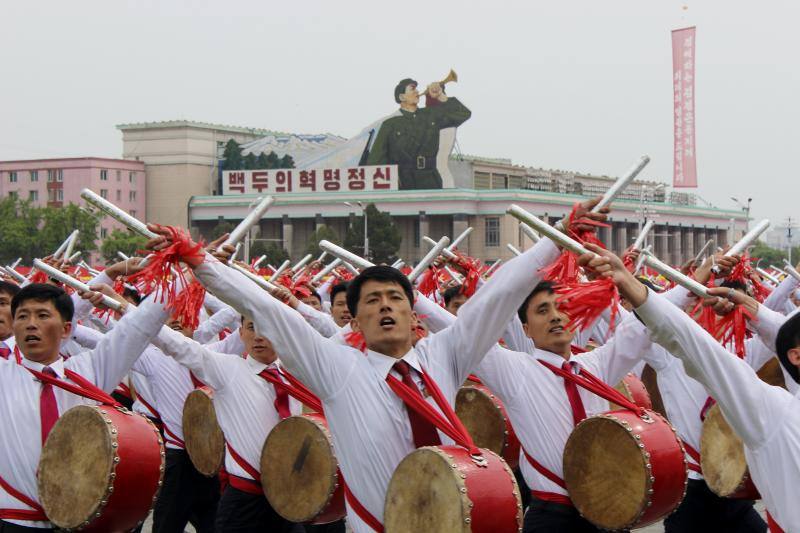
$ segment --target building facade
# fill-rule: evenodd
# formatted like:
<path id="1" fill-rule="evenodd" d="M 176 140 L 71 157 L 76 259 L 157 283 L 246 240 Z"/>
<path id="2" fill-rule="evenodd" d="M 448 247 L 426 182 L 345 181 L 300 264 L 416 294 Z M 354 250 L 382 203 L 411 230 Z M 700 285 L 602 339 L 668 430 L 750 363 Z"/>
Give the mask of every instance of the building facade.
<path id="1" fill-rule="evenodd" d="M 36 206 L 62 207 L 69 204 L 84 205 L 79 192 L 87 187 L 136 217 L 143 217 L 146 212 L 147 181 L 145 175 L 145 167 L 142 162 L 120 159 L 85 157 L 79 158 L 45 159 L 9 161 L 0 162 L 0 198 L 12 196 L 31 201 Z M 98 234 L 100 238 L 104 238 L 116 228 L 122 228 L 122 225 L 107 217 L 100 219 Z"/>

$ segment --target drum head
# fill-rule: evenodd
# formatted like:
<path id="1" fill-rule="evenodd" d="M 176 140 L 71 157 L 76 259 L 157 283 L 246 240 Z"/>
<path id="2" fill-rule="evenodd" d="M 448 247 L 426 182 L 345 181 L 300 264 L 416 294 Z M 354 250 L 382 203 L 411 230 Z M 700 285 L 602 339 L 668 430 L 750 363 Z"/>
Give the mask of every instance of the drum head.
<path id="1" fill-rule="evenodd" d="M 113 481 L 112 476 L 117 443 L 102 415 L 94 406 L 76 406 L 63 414 L 53 427 L 42 450 L 39 464 L 38 479 L 39 498 L 46 514 L 52 523 L 61 528 L 68 529 L 77 528 L 93 517 L 102 502 L 108 498 Z"/>
<path id="2" fill-rule="evenodd" d="M 190 392 L 185 401 L 182 418 L 185 446 L 191 460 L 196 469 L 205 476 L 212 477 L 218 474 L 224 462 L 225 450 L 225 442 L 224 435 L 218 423 L 212 400 L 208 393 L 201 389 Z"/>
<path id="3" fill-rule="evenodd" d="M 285 419 L 275 426 L 265 441 L 260 460 L 262 483 L 265 494 L 274 510 L 286 519 L 293 522 L 310 522 L 326 508 L 338 484 L 338 463 L 333 450 L 330 434 L 323 423 L 315 419 L 311 416 L 293 416 Z"/>
<path id="4" fill-rule="evenodd" d="M 470 523 L 464 519 L 470 516 L 470 502 L 467 496 L 464 480 L 458 475 L 458 471 L 448 458 L 438 447 L 423 447 L 409 454 L 400 462 L 391 479 L 387 492 L 384 513 L 384 524 L 386 533 L 451 532 L 470 532 Z"/>
<path id="5" fill-rule="evenodd" d="M 618 422 L 612 419 L 599 416 L 587 419 L 580 423 L 571 434 L 565 446 L 563 457 L 564 478 L 570 497 L 582 516 L 603 529 L 619 529 L 635 522 L 647 503 L 648 479 L 644 450 L 640 449 L 632 434 Z"/>
<path id="6" fill-rule="evenodd" d="M 506 425 L 502 413 L 485 391 L 474 387 L 465 386 L 458 391 L 455 404 L 455 411 L 472 438 L 476 446 L 488 449 L 500 455 L 503 453 L 507 438 L 506 433 Z"/>
<path id="7" fill-rule="evenodd" d="M 714 406 L 707 411 L 701 435 L 701 466 L 705 480 L 709 487 L 715 494 L 724 497 L 734 494 L 746 478 L 748 471 L 742 442 L 724 418 L 718 404 Z"/>
<path id="8" fill-rule="evenodd" d="M 758 370 L 757 375 L 763 381 L 771 385 L 780 387 L 786 389 L 785 377 L 782 371 L 780 363 L 777 357 L 773 357 Z"/>

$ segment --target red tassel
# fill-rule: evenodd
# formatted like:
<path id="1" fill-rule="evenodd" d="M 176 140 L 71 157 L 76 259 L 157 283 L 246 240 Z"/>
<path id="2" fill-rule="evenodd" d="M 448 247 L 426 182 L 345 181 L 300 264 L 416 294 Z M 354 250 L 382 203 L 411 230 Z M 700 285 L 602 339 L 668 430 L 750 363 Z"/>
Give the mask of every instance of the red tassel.
<path id="1" fill-rule="evenodd" d="M 439 292 L 439 269 L 434 266 L 430 266 L 426 272 L 422 276 L 417 288 L 421 294 L 429 297 L 433 294 Z"/>
<path id="2" fill-rule="evenodd" d="M 344 336 L 345 340 L 347 344 L 353 347 L 362 352 L 366 352 L 367 348 L 365 340 L 362 333 L 360 332 L 351 331 Z"/>
<path id="3" fill-rule="evenodd" d="M 44 272 L 36 270 L 31 277 L 30 280 L 31 283 L 46 284 L 49 280 L 48 275 Z"/>
<path id="4" fill-rule="evenodd" d="M 176 297 L 170 308 L 173 313 L 173 318 L 179 319 L 182 327 L 194 330 L 199 326 L 199 315 L 204 303 L 206 292 L 205 288 L 195 279 Z"/>
<path id="5" fill-rule="evenodd" d="M 556 288 L 559 308 L 570 318 L 567 328 L 573 330 L 589 328 L 602 314 L 605 309 L 611 306 L 610 329 L 614 328 L 620 296 L 616 286 L 610 278 L 601 278 L 590 282 L 573 285 L 562 285 Z"/>
<path id="6" fill-rule="evenodd" d="M 464 280 L 461 286 L 460 293 L 464 295 L 468 298 L 472 296 L 477 289 L 478 282 L 481 276 L 483 266 L 479 260 L 467 257 L 457 252 L 456 254 L 455 264 L 461 268 L 465 272 Z"/>
<path id="7" fill-rule="evenodd" d="M 698 301 L 692 311 L 691 315 L 695 317 L 696 322 L 714 338 L 718 338 L 717 332 L 718 332 L 717 316 L 712 307 L 703 305 L 702 301 Z"/>
<path id="8" fill-rule="evenodd" d="M 399 270 L 406 276 L 412 272 L 414 270 L 410 267 L 408 266 L 404 266 Z"/>
<path id="9" fill-rule="evenodd" d="M 745 355 L 745 341 L 750 335 L 747 328 L 747 321 L 753 319 L 753 315 L 745 308 L 741 305 L 737 305 L 732 312 L 726 315 L 719 321 L 718 328 L 718 338 L 723 345 L 727 345 L 733 343 L 736 355 L 742 359 Z"/>

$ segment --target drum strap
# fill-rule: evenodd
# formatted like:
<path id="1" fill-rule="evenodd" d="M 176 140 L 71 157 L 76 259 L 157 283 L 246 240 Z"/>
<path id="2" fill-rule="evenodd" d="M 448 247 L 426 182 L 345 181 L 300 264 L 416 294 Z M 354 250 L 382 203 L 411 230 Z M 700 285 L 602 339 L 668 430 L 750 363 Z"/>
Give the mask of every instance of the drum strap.
<path id="1" fill-rule="evenodd" d="M 72 383 L 63 381 L 57 377 L 50 376 L 41 372 L 25 367 L 28 371 L 36 377 L 39 381 L 53 385 L 72 393 L 83 397 L 115 408 L 122 407 L 113 397 L 82 376 L 71 370 L 65 369 L 64 374 Z"/>
<path id="2" fill-rule="evenodd" d="M 708 412 L 716 403 L 716 402 L 712 397 L 708 397 L 704 405 L 701 409 L 700 413 L 700 417 L 701 421 L 704 421 Z"/>
<path id="3" fill-rule="evenodd" d="M 261 477 L 260 472 L 245 460 L 230 444 L 226 439 L 226 446 L 231 457 L 241 468 L 251 476 L 256 484 L 260 486 L 261 484 Z"/>
<path id="4" fill-rule="evenodd" d="M 258 375 L 265 380 L 272 384 L 277 388 L 281 388 L 290 395 L 316 412 L 322 413 L 323 409 L 322 404 L 318 397 L 296 378 L 281 368 L 280 373 L 286 380 L 286 382 L 266 370 L 262 371 Z"/>
<path id="5" fill-rule="evenodd" d="M 343 488 L 346 501 L 359 518 L 377 533 L 383 533 L 384 529 L 382 524 L 364 507 L 351 491 L 348 485 L 343 480 Z"/>
<path id="6" fill-rule="evenodd" d="M 12 487 L 6 480 L 0 477 L 0 487 L 7 493 L 14 498 L 28 506 L 34 508 L 31 510 L 5 509 L 0 508 L 0 519 L 35 521 L 46 521 L 48 520 L 40 504 Z"/>
<path id="7" fill-rule="evenodd" d="M 767 518 L 768 528 L 771 533 L 784 533 L 784 530 L 780 526 L 773 518 L 770 512 L 767 510 Z"/>
<path id="8" fill-rule="evenodd" d="M 21 364 L 22 360 L 22 357 L 18 346 L 16 344 L 14 348 L 14 353 L 15 359 L 17 364 Z"/>
<path id="9" fill-rule="evenodd" d="M 694 462 L 687 461 L 687 468 L 702 475 L 702 470 L 700 466 L 701 462 L 701 457 L 699 452 L 694 448 L 683 440 L 682 443 L 686 452 L 691 458 Z"/>
<path id="10" fill-rule="evenodd" d="M 566 490 L 566 486 L 564 480 L 557 475 L 553 472 L 534 459 L 523 447 L 522 449 L 525 456 L 531 466 L 539 473 L 557 485 Z"/>

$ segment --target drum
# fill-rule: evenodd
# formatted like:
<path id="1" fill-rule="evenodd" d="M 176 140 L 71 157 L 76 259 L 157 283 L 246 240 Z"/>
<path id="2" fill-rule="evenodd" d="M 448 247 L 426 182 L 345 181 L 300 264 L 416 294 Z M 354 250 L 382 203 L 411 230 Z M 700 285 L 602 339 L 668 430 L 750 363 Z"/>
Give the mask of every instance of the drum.
<path id="1" fill-rule="evenodd" d="M 742 442 L 724 418 L 719 405 L 713 405 L 706 414 L 700 440 L 701 467 L 706 483 L 715 494 L 722 497 L 748 499 L 760 499 L 760 495 L 749 475 Z"/>
<path id="2" fill-rule="evenodd" d="M 758 370 L 757 374 L 760 379 L 768 384 L 786 389 L 785 377 L 784 376 L 781 365 L 777 357 L 773 357 Z"/>
<path id="3" fill-rule="evenodd" d="M 626 397 L 638 406 L 649 410 L 653 409 L 651 399 L 647 389 L 641 379 L 629 372 L 614 388 L 622 393 Z M 622 407 L 610 402 L 610 410 L 616 410 Z"/>
<path id="4" fill-rule="evenodd" d="M 468 431 L 476 446 L 488 449 L 500 455 L 512 469 L 518 466 L 520 451 L 520 444 L 516 436 L 503 404 L 485 385 L 467 381 L 468 385 L 462 387 L 457 393 L 454 410 Z"/>
<path id="5" fill-rule="evenodd" d="M 200 387 L 187 395 L 184 405 L 182 419 L 185 447 L 193 464 L 198 471 L 205 476 L 212 477 L 218 474 L 224 463 L 225 453 L 225 439 L 217 419 L 213 402 L 213 391 L 207 387 Z"/>
<path id="6" fill-rule="evenodd" d="M 656 371 L 649 365 L 645 365 L 642 372 L 641 379 L 650 397 L 653 406 L 653 410 L 664 417 L 668 419 L 658 385 L 658 384 Z"/>
<path id="7" fill-rule="evenodd" d="M 612 530 L 642 527 L 659 520 L 673 511 L 684 498 L 688 478 L 683 446 L 674 429 L 664 418 L 652 411 L 647 411 L 647 421 L 630 410 L 617 410 L 587 418 L 576 426 L 566 443 L 563 458 L 564 480 L 571 500 L 582 516 L 599 528 Z"/>
<path id="8" fill-rule="evenodd" d="M 493 533 L 521 531 L 523 514 L 519 490 L 511 469 L 498 455 L 489 450 L 484 450 L 480 463 L 476 463 L 466 449 L 456 446 L 436 446 L 420 448 L 406 456 L 395 469 L 387 490 L 384 512 L 384 525 L 386 533 L 451 532 Z"/>
<path id="9" fill-rule="evenodd" d="M 311 413 L 285 418 L 274 427 L 265 441 L 260 460 L 262 485 L 266 496 L 274 510 L 289 521 L 318 524 L 329 523 L 343 518 L 345 514 L 344 493 L 342 479 L 327 423 L 322 414 Z"/>
<path id="10" fill-rule="evenodd" d="M 53 427 L 43 447 L 38 469 L 38 492 L 43 509 L 52 523 L 60 529 L 80 529 L 84 531 L 103 533 L 129 531 L 143 522 L 152 509 L 162 483 L 165 454 L 160 434 L 153 424 L 143 416 L 111 407 L 80 405 L 66 411 Z"/>

